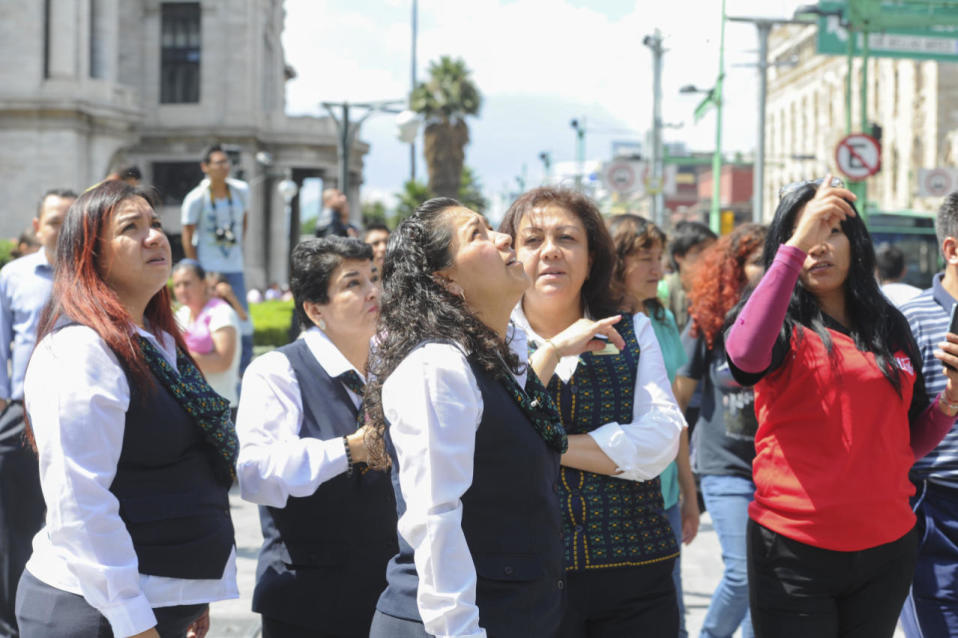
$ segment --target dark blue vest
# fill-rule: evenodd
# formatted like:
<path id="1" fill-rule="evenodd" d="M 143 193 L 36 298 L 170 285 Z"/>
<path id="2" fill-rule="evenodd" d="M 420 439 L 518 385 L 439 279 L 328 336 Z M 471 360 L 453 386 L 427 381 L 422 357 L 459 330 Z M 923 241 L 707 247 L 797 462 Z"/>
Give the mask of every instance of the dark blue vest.
<path id="1" fill-rule="evenodd" d="M 397 552 L 395 503 L 388 476 L 383 472 L 356 470 L 351 477 L 343 473 L 323 483 L 311 497 L 289 497 L 284 508 L 260 507 L 260 517 L 264 540 L 257 567 L 257 582 L 253 596 L 253 611 L 291 624 L 346 636 L 367 636 L 378 596 L 385 586 L 385 563 Z M 340 438 L 356 430 L 357 410 L 341 382 L 329 376 L 310 351 L 303 339 L 278 349 L 288 359 L 298 381 L 303 405 L 303 419 L 300 436 L 326 440 Z"/>
<path id="2" fill-rule="evenodd" d="M 462 497 L 463 508 L 462 527 L 477 573 L 476 603 L 479 610 L 480 625 L 494 638 L 545 638 L 555 635 L 562 616 L 564 597 L 561 530 L 557 483 L 559 454 L 545 444 L 514 400 L 500 383 L 476 366 L 471 365 L 483 399 L 483 415 L 476 434 L 472 485 Z M 376 607 L 387 615 L 421 622 L 416 599 L 418 581 L 411 547 L 399 537 L 400 552 L 390 561 L 387 571 L 388 586 Z M 387 447 L 393 462 L 392 477 L 399 517 L 406 511 L 398 481 L 398 461 L 387 432 Z"/>
<path id="3" fill-rule="evenodd" d="M 109 489 L 119 500 L 119 513 L 129 532 L 137 555 L 139 572 L 148 575 L 188 579 L 221 579 L 234 543 L 234 532 L 230 515 L 227 488 L 217 482 L 214 473 L 213 448 L 203 440 L 199 428 L 166 388 L 154 377 L 153 387 L 142 387 L 130 381 L 131 399 L 126 415 L 123 441 L 116 474 Z"/>
<path id="4" fill-rule="evenodd" d="M 599 568 L 632 567 L 674 558 L 679 552 L 671 526 L 665 516 L 659 478 L 648 481 L 632 481 L 562 466 L 560 486 L 565 544 L 565 562 L 568 570 L 575 571 Z M 580 356 L 581 362 L 567 385 L 554 375 L 547 388 L 556 403 L 567 434 L 588 433 L 609 422 L 628 423 L 632 422 L 635 380 L 640 353 L 631 315 L 624 315 L 616 327 L 626 343 L 626 348 L 617 355 L 598 355 L 588 352 Z"/>

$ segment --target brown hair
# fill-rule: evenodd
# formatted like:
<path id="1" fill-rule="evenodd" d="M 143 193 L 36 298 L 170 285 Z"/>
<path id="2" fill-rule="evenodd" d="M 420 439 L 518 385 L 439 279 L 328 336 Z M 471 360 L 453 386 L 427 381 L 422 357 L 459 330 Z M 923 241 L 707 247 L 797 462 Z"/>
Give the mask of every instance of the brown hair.
<path id="1" fill-rule="evenodd" d="M 616 261 L 612 281 L 612 288 L 621 306 L 634 312 L 639 310 L 638 305 L 643 306 L 647 314 L 660 321 L 665 318 L 665 309 L 658 297 L 642 300 L 631 300 L 625 287 L 625 276 L 626 258 L 641 249 L 650 249 L 657 243 L 665 250 L 667 238 L 664 232 L 653 223 L 639 216 L 631 214 L 622 214 L 611 218 L 608 225 L 615 249 Z"/>
<path id="2" fill-rule="evenodd" d="M 610 287 L 615 260 L 614 245 L 598 208 L 590 198 L 574 190 L 556 187 L 539 187 L 526 192 L 512 203 L 500 225 L 499 232 L 510 234 L 515 245 L 517 230 L 523 217 L 537 207 L 552 205 L 560 207 L 577 217 L 586 231 L 588 249 L 592 260 L 592 265 L 580 293 L 583 304 L 593 316 L 600 318 L 618 314 L 618 304 Z"/>

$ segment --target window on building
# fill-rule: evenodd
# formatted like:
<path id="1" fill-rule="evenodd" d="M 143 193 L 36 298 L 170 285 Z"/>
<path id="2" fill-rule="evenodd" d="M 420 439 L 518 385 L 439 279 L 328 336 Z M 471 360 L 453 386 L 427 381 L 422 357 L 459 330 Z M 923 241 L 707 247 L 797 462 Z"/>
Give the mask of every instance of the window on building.
<path id="1" fill-rule="evenodd" d="M 161 71 L 160 102 L 165 104 L 186 103 L 199 103 L 200 94 L 200 4 L 196 2 L 168 2 L 162 4 L 161 15 Z"/>
<path id="2" fill-rule="evenodd" d="M 187 193 L 195 187 L 203 177 L 198 160 L 185 162 L 152 162 L 153 184 L 159 192 L 162 206 L 179 206 Z"/>
<path id="3" fill-rule="evenodd" d="M 106 14 L 102 5 L 103 0 L 89 0 L 89 77 L 94 78 L 106 78 L 106 58 L 107 54 L 105 32 L 106 26 L 105 22 Z"/>

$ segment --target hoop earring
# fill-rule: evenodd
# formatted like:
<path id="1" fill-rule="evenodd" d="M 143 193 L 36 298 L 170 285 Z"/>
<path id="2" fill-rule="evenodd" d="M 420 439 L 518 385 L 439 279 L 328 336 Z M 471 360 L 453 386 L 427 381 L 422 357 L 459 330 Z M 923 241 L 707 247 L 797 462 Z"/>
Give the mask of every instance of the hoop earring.
<path id="1" fill-rule="evenodd" d="M 327 328 L 327 325 L 324 319 L 321 318 L 319 321 L 318 326 L 321 330 L 325 332 Z"/>

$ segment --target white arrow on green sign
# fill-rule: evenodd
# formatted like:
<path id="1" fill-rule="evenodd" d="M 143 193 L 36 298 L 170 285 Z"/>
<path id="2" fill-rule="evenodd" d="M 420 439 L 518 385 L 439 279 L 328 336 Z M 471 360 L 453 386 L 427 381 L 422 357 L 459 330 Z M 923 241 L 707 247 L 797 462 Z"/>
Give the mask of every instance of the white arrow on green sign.
<path id="1" fill-rule="evenodd" d="M 926 27 L 892 27 L 868 33 L 869 56 L 881 57 L 921 59 L 944 61 L 958 61 L 958 26 L 954 25 L 953 7 L 940 7 L 941 19 L 936 19 L 934 10 L 926 15 L 930 25 Z M 847 55 L 849 33 L 841 24 L 841 17 L 834 15 L 824 15 L 819 17 L 817 48 L 818 53 L 829 55 Z M 914 14 L 915 6 L 905 6 L 898 10 L 903 11 L 902 22 L 914 25 L 917 18 Z M 881 10 L 883 22 L 890 19 L 889 13 L 895 10 L 896 4 L 884 3 L 872 11 Z M 821 2 L 818 7 L 824 11 L 846 9 L 847 4 L 835 2 Z M 853 55 L 862 55 L 863 33 L 855 31 Z"/>

